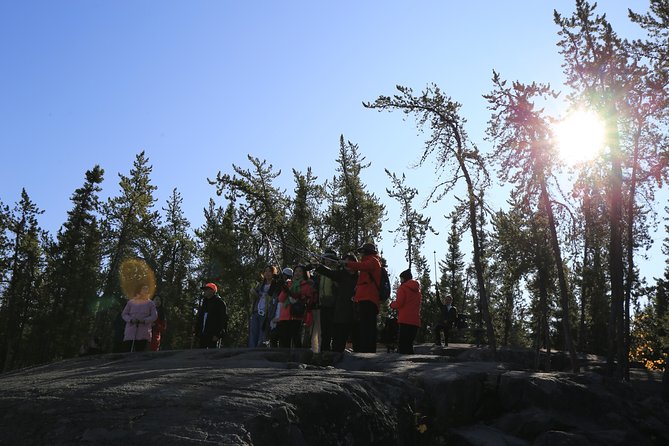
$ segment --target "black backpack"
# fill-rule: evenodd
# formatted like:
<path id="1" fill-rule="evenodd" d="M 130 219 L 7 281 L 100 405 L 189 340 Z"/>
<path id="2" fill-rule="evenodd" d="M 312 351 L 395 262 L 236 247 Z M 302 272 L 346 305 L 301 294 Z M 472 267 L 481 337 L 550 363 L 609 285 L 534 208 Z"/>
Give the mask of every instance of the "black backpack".
<path id="1" fill-rule="evenodd" d="M 379 297 L 381 302 L 385 302 L 390 298 L 391 292 L 391 285 L 389 276 L 386 268 L 382 266 L 381 269 L 381 281 L 380 285 L 376 283 L 374 278 L 371 273 L 368 273 L 372 281 L 375 285 L 379 293 Z"/>

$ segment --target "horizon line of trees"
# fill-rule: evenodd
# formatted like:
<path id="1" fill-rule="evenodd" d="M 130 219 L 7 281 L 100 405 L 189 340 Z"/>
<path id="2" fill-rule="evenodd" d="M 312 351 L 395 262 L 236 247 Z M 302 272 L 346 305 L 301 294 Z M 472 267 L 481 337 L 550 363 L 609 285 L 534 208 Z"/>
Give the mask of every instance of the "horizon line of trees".
<path id="1" fill-rule="evenodd" d="M 630 41 L 618 36 L 593 4 L 578 0 L 571 16 L 555 15 L 570 107 L 595 110 L 606 122 L 606 152 L 601 158 L 577 167 L 572 191 L 563 192 L 557 179 L 562 170 L 551 125 L 556 119 L 544 110 L 561 94 L 548 85 L 505 80 L 500 73 L 492 72 L 491 91 L 485 95 L 491 114 L 487 130 L 488 151 L 482 152 L 469 138 L 459 104 L 433 84 L 418 93 L 401 85 L 394 96 L 383 96 L 362 105 L 380 111 L 399 111 L 415 119 L 419 130 L 429 129 L 418 167 L 428 164 L 435 168 L 436 182 L 421 206 L 417 190 L 389 170 L 387 196 L 398 201 L 401 214 L 393 231 L 423 289 L 423 323 L 417 340 L 431 340 L 429 330 L 439 311 L 434 287 L 453 296 L 456 307 L 475 318 L 493 352 L 505 346 L 529 346 L 537 351 L 537 368 L 549 370 L 551 349 L 567 351 L 574 371 L 580 370 L 578 352 L 605 355 L 611 376 L 628 379 L 631 362 L 666 371 L 669 271 L 652 285 L 641 280 L 635 260 L 653 243 L 649 233 L 658 223 L 654 194 L 667 180 L 669 96 L 669 0 L 651 0 L 648 14 L 630 13 L 630 19 L 647 31 L 646 40 Z M 231 313 L 229 345 L 245 345 L 249 310 L 245 296 L 266 264 L 292 265 L 305 260 L 305 254 L 333 247 L 343 255 L 365 242 L 378 240 L 387 213 L 380 199 L 361 179 L 369 166 L 357 145 L 340 137 L 335 174 L 322 182 L 310 171 L 292 171 L 294 190 L 289 194 L 275 185 L 281 173 L 266 161 L 248 155 L 249 167 L 232 165 L 232 173 L 219 173 L 211 182 L 225 205 L 210 200 L 202 227 L 193 228 L 181 209 L 182 199 L 177 189 L 158 211 L 149 161 L 144 152 L 138 154 L 128 175 L 119 174 L 119 194 L 102 203 L 98 200 L 105 173 L 98 165 L 86 172 L 84 184 L 73 193 L 67 219 L 55 236 L 42 230 L 36 220 L 41 211 L 24 190 L 13 208 L 0 202 L 0 365 L 1 371 L 75 356 L 95 336 L 109 349 L 114 319 L 125 304 L 117 272 L 126 258 L 143 258 L 156 274 L 157 290 L 170 321 L 162 345 L 168 349 L 192 347 L 192 328 L 201 282 L 216 281 Z M 426 234 L 435 232 L 432 221 L 420 212 L 425 206 L 439 204 L 445 196 L 462 192 L 455 207 L 444 213 L 449 230 L 437 271 L 431 271 L 425 247 Z M 494 180 L 513 186 L 505 210 L 493 210 L 487 200 Z M 465 262 L 465 240 L 470 243 L 472 263 Z M 669 256 L 669 236 L 663 242 L 663 253 Z"/>

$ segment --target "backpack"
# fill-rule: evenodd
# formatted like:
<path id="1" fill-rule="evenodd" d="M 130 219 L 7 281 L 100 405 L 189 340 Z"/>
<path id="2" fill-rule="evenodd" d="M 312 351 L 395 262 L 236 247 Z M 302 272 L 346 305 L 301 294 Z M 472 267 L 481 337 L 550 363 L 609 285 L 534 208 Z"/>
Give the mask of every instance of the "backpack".
<path id="1" fill-rule="evenodd" d="M 385 302 L 390 298 L 391 292 L 391 285 L 389 276 L 386 268 L 382 266 L 381 269 L 381 283 L 377 284 L 374 278 L 371 273 L 368 273 L 372 281 L 376 287 L 379 293 L 379 298 L 381 302 Z"/>

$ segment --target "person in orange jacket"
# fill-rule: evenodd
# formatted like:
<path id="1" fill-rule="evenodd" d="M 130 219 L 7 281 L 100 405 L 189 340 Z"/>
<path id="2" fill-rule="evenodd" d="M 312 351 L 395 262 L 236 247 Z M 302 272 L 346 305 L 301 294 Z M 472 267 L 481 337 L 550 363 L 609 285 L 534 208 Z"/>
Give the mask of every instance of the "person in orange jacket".
<path id="1" fill-rule="evenodd" d="M 413 343 L 421 323 L 420 315 L 421 309 L 422 295 L 420 289 L 420 284 L 412 278 L 411 270 L 407 269 L 400 274 L 400 285 L 397 291 L 397 297 L 395 301 L 391 302 L 390 307 L 398 311 L 399 336 L 398 343 L 398 352 L 401 354 L 414 354 Z"/>
<path id="2" fill-rule="evenodd" d="M 356 285 L 355 294 L 353 299 L 358 307 L 359 313 L 359 352 L 376 352 L 377 318 L 380 303 L 378 286 L 381 282 L 381 260 L 377 252 L 375 245 L 371 243 L 365 243 L 357 251 L 362 254 L 362 258 L 359 262 L 349 261 L 342 262 L 346 268 L 360 272 Z"/>

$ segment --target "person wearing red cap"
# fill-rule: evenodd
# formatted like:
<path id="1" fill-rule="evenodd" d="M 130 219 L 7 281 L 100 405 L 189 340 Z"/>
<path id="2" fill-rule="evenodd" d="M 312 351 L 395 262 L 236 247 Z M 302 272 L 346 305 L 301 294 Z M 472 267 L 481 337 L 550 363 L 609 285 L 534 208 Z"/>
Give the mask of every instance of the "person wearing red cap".
<path id="1" fill-rule="evenodd" d="M 198 312 L 197 321 L 195 332 L 200 341 L 200 348 L 217 348 L 218 341 L 221 339 L 227 330 L 227 324 L 228 320 L 226 304 L 218 294 L 216 284 L 212 283 L 208 283 L 201 287 L 203 291 L 203 296 L 202 303 Z"/>
<path id="2" fill-rule="evenodd" d="M 357 250 L 364 257 L 358 262 L 349 260 L 342 262 L 345 267 L 352 270 L 360 271 L 356 284 L 354 300 L 357 303 L 359 312 L 359 352 L 367 352 L 376 353 L 377 317 L 379 311 L 380 299 L 378 286 L 381 282 L 381 260 L 377 252 L 375 245 L 371 243 L 365 243 Z"/>

